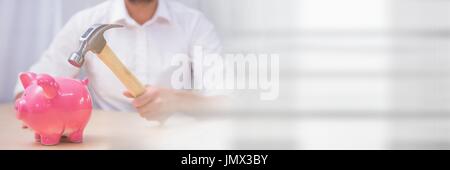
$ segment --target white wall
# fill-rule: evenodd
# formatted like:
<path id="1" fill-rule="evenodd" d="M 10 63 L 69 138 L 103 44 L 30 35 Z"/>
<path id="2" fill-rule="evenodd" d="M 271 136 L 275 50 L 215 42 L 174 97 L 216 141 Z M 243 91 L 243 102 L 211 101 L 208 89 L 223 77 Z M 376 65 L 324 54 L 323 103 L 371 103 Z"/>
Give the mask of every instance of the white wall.
<path id="1" fill-rule="evenodd" d="M 78 11 L 103 2 L 105 0 L 0 0 L 0 54 L 0 102 L 11 102 L 13 89 L 17 75 L 21 71 L 27 70 L 32 63 L 34 63 L 48 46 L 54 36 L 74 13 Z M 192 7 L 198 7 L 198 0 L 183 0 L 180 1 Z"/>
<path id="2" fill-rule="evenodd" d="M 70 17 L 74 13 L 79 10 L 98 3 L 103 0 L 78 0 L 74 1 L 60 0 L 0 0 L 0 52 L 0 102 L 4 102 L 11 101 L 13 89 L 18 72 L 28 69 L 31 64 L 36 61 L 48 46 L 53 37 Z"/>
<path id="3" fill-rule="evenodd" d="M 266 52 L 279 53 L 281 57 L 281 95 L 280 100 L 264 106 L 278 108 L 289 108 L 295 111 L 328 110 L 336 112 L 363 111 L 384 111 L 416 107 L 424 108 L 428 107 L 450 109 L 446 103 L 449 97 L 440 97 L 436 94 L 418 90 L 433 87 L 428 80 L 393 79 L 398 70 L 406 71 L 405 76 L 417 73 L 422 74 L 441 75 L 430 81 L 438 85 L 441 91 L 447 92 L 445 74 L 450 65 L 447 60 L 449 39 L 446 35 L 439 36 L 449 30 L 450 2 L 440 0 L 276 0 L 178 0 L 206 13 L 216 27 L 223 40 L 226 52 Z M 39 57 L 57 31 L 74 12 L 102 1 L 103 0 L 0 0 L 0 51 L 0 83 L 0 101 L 7 101 L 11 99 L 10 92 L 15 83 L 13 80 L 18 72 L 25 69 Z M 404 47 L 421 51 L 412 55 L 396 53 Z M 415 88 L 402 88 L 410 84 L 415 84 Z M 427 99 L 438 102 L 428 105 Z"/>

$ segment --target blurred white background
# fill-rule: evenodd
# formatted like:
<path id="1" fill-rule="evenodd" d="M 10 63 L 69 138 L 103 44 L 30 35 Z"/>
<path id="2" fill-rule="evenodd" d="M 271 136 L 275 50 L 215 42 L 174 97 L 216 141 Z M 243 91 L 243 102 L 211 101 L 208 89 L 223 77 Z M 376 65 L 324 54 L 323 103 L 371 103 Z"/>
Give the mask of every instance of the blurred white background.
<path id="1" fill-rule="evenodd" d="M 186 0 L 178 0 L 204 12 L 216 26 L 224 44 L 225 52 L 254 53 L 278 53 L 280 57 L 280 99 L 272 101 L 249 100 L 244 108 L 231 114 L 244 121 L 236 121 L 234 146 L 239 149 L 257 148 L 294 149 L 450 149 L 450 80 L 450 0 L 444 0 Z M 98 3 L 103 0 L 0 0 L 0 102 L 11 102 L 12 91 L 17 73 L 27 69 L 39 56 L 48 45 L 54 35 L 74 12 Z"/>

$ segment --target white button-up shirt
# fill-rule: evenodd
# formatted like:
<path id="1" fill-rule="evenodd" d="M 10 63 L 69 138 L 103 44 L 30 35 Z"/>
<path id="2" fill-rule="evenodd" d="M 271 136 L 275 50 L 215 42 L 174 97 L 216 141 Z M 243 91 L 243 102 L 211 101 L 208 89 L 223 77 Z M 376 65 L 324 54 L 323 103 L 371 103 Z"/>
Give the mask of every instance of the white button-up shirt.
<path id="1" fill-rule="evenodd" d="M 170 83 L 172 72 L 177 68 L 171 65 L 171 58 L 176 54 L 186 54 L 191 57 L 195 46 L 202 46 L 204 51 L 208 53 L 220 53 L 221 46 L 213 26 L 202 13 L 174 1 L 159 0 L 157 10 L 153 18 L 141 26 L 128 15 L 124 0 L 110 0 L 93 7 L 82 11 L 73 16 L 58 34 L 38 62 L 31 67 L 30 71 L 37 73 L 45 73 L 55 76 L 77 77 L 81 71 L 89 78 L 91 92 L 98 107 L 108 110 L 129 111 L 134 111 L 129 99 L 121 95 L 126 89 L 108 68 L 91 51 L 85 56 L 86 61 L 82 69 L 75 68 L 67 62 L 68 57 L 79 48 L 79 37 L 93 24 L 120 24 L 126 27 L 122 29 L 110 29 L 105 34 L 105 38 L 111 48 L 119 58 L 136 76 L 144 84 L 167 87 L 171 87 Z M 23 90 L 19 82 L 16 86 L 16 94 Z M 192 75 L 190 81 L 195 81 Z"/>

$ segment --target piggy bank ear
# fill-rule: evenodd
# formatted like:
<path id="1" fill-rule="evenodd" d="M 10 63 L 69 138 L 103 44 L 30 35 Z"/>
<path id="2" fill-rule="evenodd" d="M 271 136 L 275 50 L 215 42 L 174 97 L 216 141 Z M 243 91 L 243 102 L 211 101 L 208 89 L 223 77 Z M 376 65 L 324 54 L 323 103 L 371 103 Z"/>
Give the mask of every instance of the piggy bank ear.
<path id="1" fill-rule="evenodd" d="M 32 81 L 36 79 L 36 74 L 31 72 L 22 72 L 19 74 L 19 78 L 25 90 L 29 85 L 31 85 Z"/>
<path id="2" fill-rule="evenodd" d="M 43 90 L 44 93 L 46 97 L 50 99 L 55 97 L 58 93 L 59 86 L 55 80 L 54 79 L 54 78 L 49 75 L 45 74 L 41 74 L 36 77 L 37 83 Z"/>

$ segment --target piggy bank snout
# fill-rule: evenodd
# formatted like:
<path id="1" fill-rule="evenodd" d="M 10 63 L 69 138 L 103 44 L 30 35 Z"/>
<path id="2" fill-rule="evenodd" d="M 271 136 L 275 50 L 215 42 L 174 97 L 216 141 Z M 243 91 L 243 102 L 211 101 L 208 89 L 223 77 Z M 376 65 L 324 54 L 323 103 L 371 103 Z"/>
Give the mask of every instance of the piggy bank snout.
<path id="1" fill-rule="evenodd" d="M 19 113 L 25 113 L 27 112 L 26 101 L 22 99 L 21 99 L 17 100 L 17 101 L 15 105 L 15 110 Z"/>

